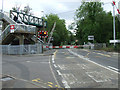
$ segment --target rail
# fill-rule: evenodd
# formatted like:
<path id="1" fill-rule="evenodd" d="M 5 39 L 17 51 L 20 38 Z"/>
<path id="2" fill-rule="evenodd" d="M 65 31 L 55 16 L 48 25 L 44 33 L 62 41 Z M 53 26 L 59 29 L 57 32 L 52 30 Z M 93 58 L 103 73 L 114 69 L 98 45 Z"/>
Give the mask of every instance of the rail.
<path id="1" fill-rule="evenodd" d="M 19 19 L 17 20 L 20 21 L 28 25 L 32 25 L 40 27 L 44 27 L 42 26 L 46 27 L 47 26 L 47 22 L 45 21 L 43 20 L 45 19 L 40 18 L 30 15 L 24 13 L 11 10 L 10 11 L 10 18 L 12 18 L 12 20 L 15 16 Z"/>
<path id="2" fill-rule="evenodd" d="M 27 33 L 31 33 L 35 34 L 35 30 L 36 28 L 37 27 L 28 25 L 18 24 L 9 24 L 2 33 L 1 36 L 2 34 L 2 40 L 6 38 L 11 32 L 10 31 L 10 26 L 13 25 L 14 25 L 14 33 L 19 32 L 19 33 L 23 32 Z"/>

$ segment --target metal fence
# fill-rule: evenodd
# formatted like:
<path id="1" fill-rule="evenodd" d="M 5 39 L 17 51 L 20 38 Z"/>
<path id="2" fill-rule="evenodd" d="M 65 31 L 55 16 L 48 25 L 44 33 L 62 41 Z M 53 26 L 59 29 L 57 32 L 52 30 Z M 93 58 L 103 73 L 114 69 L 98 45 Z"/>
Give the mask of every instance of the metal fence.
<path id="1" fill-rule="evenodd" d="M 9 54 L 7 55 L 11 54 L 16 55 L 31 54 L 39 54 L 43 52 L 42 45 L 43 44 L 37 44 L 33 45 L 1 45 L 0 47 L 2 47 L 2 54 Z"/>

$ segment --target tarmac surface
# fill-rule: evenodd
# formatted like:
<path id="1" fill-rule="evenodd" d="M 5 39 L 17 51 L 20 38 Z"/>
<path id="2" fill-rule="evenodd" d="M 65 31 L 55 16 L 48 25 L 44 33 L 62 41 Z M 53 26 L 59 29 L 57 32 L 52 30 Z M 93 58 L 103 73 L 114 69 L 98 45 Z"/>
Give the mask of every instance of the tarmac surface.
<path id="1" fill-rule="evenodd" d="M 119 83 L 118 82 L 118 74 L 119 76 L 118 67 L 118 53 L 113 53 L 101 51 L 92 50 L 80 49 L 55 49 L 53 50 L 49 50 L 42 54 L 28 55 L 3 55 L 2 58 L 2 72 L 3 76 L 6 75 L 8 75 L 14 79 L 13 85 L 9 86 L 8 82 L 4 84 L 3 87 L 4 88 L 10 88 L 8 87 L 17 88 L 118 88 Z"/>

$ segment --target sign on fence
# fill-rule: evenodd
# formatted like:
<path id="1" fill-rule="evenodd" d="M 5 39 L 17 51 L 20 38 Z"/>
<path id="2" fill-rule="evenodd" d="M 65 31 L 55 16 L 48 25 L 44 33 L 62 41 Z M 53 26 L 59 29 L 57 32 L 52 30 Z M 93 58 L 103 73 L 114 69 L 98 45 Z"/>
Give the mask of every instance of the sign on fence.
<path id="1" fill-rule="evenodd" d="M 10 33 L 14 33 L 15 26 L 13 25 L 11 25 L 10 28 Z"/>

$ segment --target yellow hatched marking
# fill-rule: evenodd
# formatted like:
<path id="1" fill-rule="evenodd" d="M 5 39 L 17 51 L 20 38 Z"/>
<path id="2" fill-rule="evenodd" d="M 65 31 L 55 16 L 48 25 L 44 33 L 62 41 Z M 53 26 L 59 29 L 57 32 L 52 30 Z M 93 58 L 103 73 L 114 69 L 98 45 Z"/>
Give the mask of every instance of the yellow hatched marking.
<path id="1" fill-rule="evenodd" d="M 54 84 L 52 82 L 48 82 L 50 84 Z"/>
<path id="2" fill-rule="evenodd" d="M 58 87 L 58 85 L 55 85 L 55 87 Z"/>
<path id="3" fill-rule="evenodd" d="M 33 79 L 35 80 L 31 80 L 35 82 L 39 80 Z"/>
<path id="4" fill-rule="evenodd" d="M 35 79 L 31 81 L 36 82 L 41 82 Z"/>
<path id="5" fill-rule="evenodd" d="M 51 85 L 47 85 L 52 88 L 54 86 Z"/>

